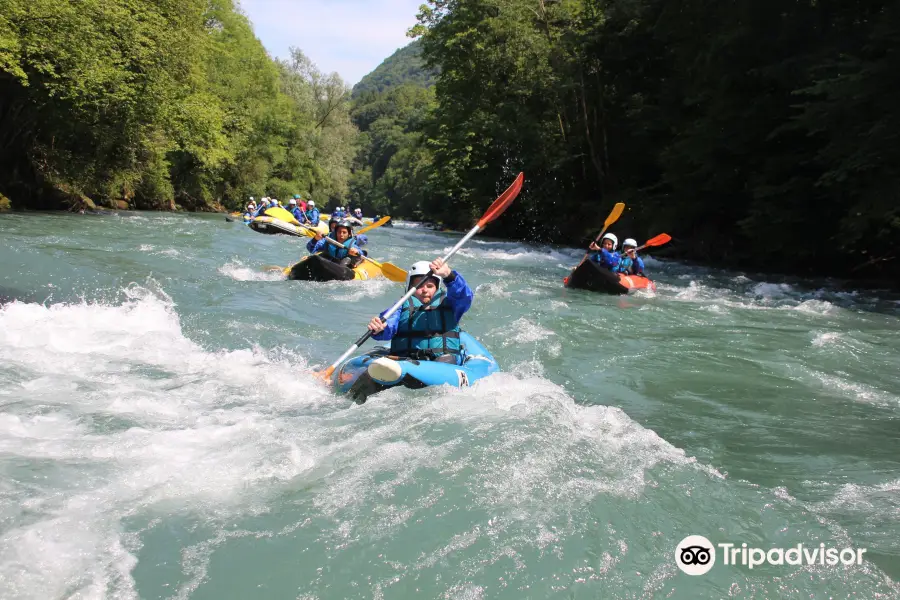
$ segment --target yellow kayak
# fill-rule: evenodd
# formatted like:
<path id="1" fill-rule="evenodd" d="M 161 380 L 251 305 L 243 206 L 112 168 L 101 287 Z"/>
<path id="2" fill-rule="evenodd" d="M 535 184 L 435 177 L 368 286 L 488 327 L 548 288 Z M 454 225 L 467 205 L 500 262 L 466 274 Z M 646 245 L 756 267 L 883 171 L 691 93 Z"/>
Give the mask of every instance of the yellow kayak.
<path id="1" fill-rule="evenodd" d="M 380 266 L 369 261 L 364 261 L 354 268 L 350 268 L 332 261 L 321 253 L 306 256 L 291 267 L 284 268 L 285 275 L 292 280 L 317 281 L 334 281 L 367 280 L 383 276 L 382 270 Z"/>
<path id="2" fill-rule="evenodd" d="M 269 234 L 286 234 L 301 237 L 312 237 L 311 229 L 324 235 L 329 232 L 327 223 L 320 220 L 319 225 L 312 227 L 311 226 L 303 227 L 285 221 L 281 219 L 266 215 L 260 215 L 247 224 L 257 232 Z"/>

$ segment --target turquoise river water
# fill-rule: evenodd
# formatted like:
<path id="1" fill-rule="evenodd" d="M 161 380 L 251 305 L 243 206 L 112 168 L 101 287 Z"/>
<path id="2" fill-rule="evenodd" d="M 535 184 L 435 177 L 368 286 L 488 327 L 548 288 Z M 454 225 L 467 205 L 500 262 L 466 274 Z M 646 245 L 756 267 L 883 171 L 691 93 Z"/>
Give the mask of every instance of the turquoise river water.
<path id="1" fill-rule="evenodd" d="M 6 599 L 190 598 L 194 599 L 495 598 L 900 598 L 900 302 L 888 293 L 838 291 L 649 259 L 658 291 L 619 298 L 563 288 L 561 280 L 582 252 L 476 237 L 451 261 L 477 292 L 463 325 L 496 355 L 503 371 L 465 389 L 387 390 L 360 406 L 332 393 L 309 374 L 338 357 L 365 329 L 365 322 L 400 296 L 402 286 L 386 281 L 315 283 L 286 281 L 260 267 L 289 264 L 306 252 L 297 238 L 262 235 L 218 215 L 124 213 L 112 215 L 0 214 L 0 597 Z M 676 566 L 676 547 L 689 534 L 741 548 L 866 549 L 854 564 L 727 564 L 723 552 L 706 575 L 690 576 Z M 460 237 L 400 223 L 370 233 L 370 254 L 402 266 L 441 255 Z"/>

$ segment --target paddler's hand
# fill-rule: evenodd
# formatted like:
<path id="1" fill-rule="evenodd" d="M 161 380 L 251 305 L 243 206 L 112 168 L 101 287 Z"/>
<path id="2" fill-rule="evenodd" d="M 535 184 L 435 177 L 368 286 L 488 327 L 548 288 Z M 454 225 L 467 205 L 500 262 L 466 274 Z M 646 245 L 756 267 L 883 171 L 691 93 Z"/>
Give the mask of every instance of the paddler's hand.
<path id="1" fill-rule="evenodd" d="M 357 256 L 359 255 L 359 251 L 355 248 L 352 248 L 348 250 L 348 254 L 352 256 Z"/>
<path id="2" fill-rule="evenodd" d="M 321 233 L 317 232 L 316 232 L 314 236 L 314 237 L 316 241 L 320 241 L 323 239 L 323 235 Z"/>
<path id="3" fill-rule="evenodd" d="M 447 266 L 441 258 L 437 258 L 430 264 L 430 268 L 433 273 L 438 276 L 442 278 L 446 278 L 450 276 L 451 270 L 448 265 Z"/>
<path id="4" fill-rule="evenodd" d="M 599 251 L 601 248 L 596 244 L 597 243 L 592 241 L 590 245 L 589 244 L 589 249 L 593 251 Z"/>
<path id="5" fill-rule="evenodd" d="M 383 332 L 386 326 L 386 323 L 382 321 L 380 317 L 376 316 L 369 322 L 368 327 L 369 331 L 375 334 Z"/>

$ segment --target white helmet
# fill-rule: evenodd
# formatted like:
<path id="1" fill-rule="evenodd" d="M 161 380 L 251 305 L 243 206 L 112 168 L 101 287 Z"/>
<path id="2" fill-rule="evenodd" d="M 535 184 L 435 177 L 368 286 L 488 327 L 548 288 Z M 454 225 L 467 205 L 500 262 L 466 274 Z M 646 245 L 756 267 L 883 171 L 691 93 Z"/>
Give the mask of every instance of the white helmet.
<path id="1" fill-rule="evenodd" d="M 254 197 L 252 196 L 250 196 L 249 199 L 251 202 L 254 201 Z"/>
<path id="2" fill-rule="evenodd" d="M 624 249 L 629 246 L 633 248 L 636 248 L 638 244 L 637 243 L 635 239 L 631 238 L 628 238 L 623 241 L 622 248 Z"/>
<path id="3" fill-rule="evenodd" d="M 310 200 L 307 204 L 308 207 L 314 207 L 316 206 L 314 201 Z"/>
<path id="4" fill-rule="evenodd" d="M 615 250 L 618 245 L 618 240 L 617 238 L 614 234 L 608 233 L 601 238 L 601 247 L 603 242 L 603 241 L 607 239 L 611 240 L 613 244 L 613 250 Z"/>
<path id="5" fill-rule="evenodd" d="M 411 286 L 411 278 L 417 276 L 423 276 L 429 273 L 430 269 L 430 262 L 426 261 L 418 261 L 412 265 L 408 272 L 406 280 L 406 284 L 405 288 L 409 290 Z M 442 278 L 433 274 L 432 275 L 438 282 L 437 286 L 439 290 L 443 282 Z"/>
<path id="6" fill-rule="evenodd" d="M 296 205 L 297 203 L 297 201 L 293 198 L 289 200 L 289 205 Z"/>

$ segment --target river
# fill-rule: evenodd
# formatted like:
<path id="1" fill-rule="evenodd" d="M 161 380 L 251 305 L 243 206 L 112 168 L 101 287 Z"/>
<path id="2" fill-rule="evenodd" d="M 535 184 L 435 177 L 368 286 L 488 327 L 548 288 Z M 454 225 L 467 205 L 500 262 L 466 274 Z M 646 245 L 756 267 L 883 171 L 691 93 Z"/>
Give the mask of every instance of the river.
<path id="1" fill-rule="evenodd" d="M 900 301 L 885 293 L 839 291 L 650 259 L 648 267 L 658 291 L 619 298 L 563 288 L 561 280 L 582 252 L 476 237 L 451 261 L 477 292 L 463 325 L 497 356 L 503 371 L 464 389 L 388 390 L 359 406 L 326 390 L 308 373 L 335 360 L 403 290 L 389 281 L 315 283 L 285 281 L 260 267 L 289 264 L 306 252 L 297 238 L 262 235 L 218 215 L 122 213 L 105 216 L 12 213 L 0 215 L 0 594 L 7 599 L 115 598 L 270 599 L 379 598 L 747 598 L 900 597 Z M 742 547 L 866 548 L 861 565 L 727 565 L 719 560 L 703 577 L 683 574 L 673 560 L 677 543 L 691 534 Z M 401 224 L 370 232 L 370 254 L 402 266 L 441 255 L 460 237 Z"/>

